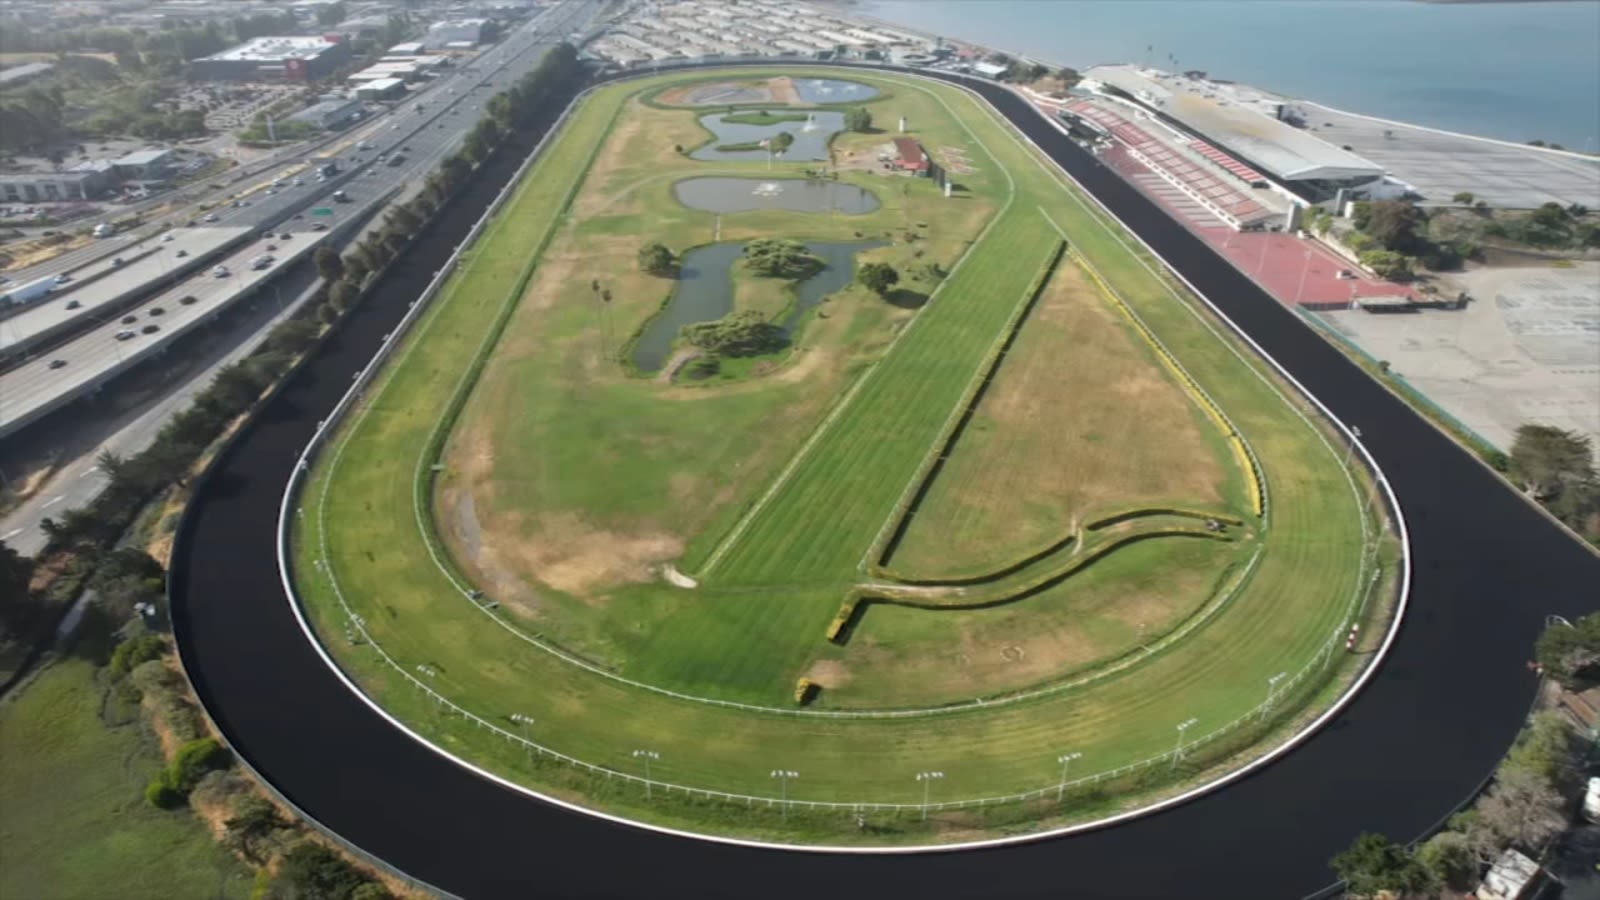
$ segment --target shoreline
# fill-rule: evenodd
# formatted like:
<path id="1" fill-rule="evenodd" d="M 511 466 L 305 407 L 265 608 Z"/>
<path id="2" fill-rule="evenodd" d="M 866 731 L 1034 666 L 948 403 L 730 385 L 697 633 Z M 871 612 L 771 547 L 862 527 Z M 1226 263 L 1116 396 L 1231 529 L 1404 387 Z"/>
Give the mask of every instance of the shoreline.
<path id="1" fill-rule="evenodd" d="M 935 39 L 992 53 L 1002 53 L 1015 58 L 1044 64 L 1054 69 L 1070 68 L 1081 73 L 1096 66 L 1129 64 L 1138 65 L 1137 61 L 1107 61 L 1091 63 L 1082 67 L 1045 58 L 1021 53 L 963 38 L 946 37 L 915 26 L 906 25 L 864 14 L 853 0 L 801 0 L 800 5 L 869 26 L 876 26 L 921 37 L 930 41 Z M 1266 86 L 1221 80 L 1228 83 L 1241 84 L 1282 100 L 1308 104 L 1336 113 L 1386 124 L 1419 129 L 1442 135 L 1485 141 L 1508 147 L 1544 151 L 1578 160 L 1593 160 L 1600 157 L 1600 153 L 1569 149 L 1557 149 L 1475 134 L 1419 123 L 1393 119 L 1334 106 L 1309 98 L 1283 93 Z M 1447 5 L 1456 4 L 1484 4 L 1509 5 L 1537 2 L 1577 2 L 1577 0 L 1412 0 L 1417 3 Z"/>

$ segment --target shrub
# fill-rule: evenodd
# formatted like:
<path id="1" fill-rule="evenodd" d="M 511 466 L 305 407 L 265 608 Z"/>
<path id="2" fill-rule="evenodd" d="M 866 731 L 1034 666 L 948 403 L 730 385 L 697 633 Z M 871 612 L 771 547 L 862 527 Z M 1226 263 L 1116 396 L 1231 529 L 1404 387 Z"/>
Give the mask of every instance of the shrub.
<path id="1" fill-rule="evenodd" d="M 868 132 L 872 127 L 872 115 L 866 108 L 856 107 L 846 111 L 844 122 L 846 129 L 855 132 Z"/>
<path id="2" fill-rule="evenodd" d="M 181 746 L 168 769 L 168 783 L 185 795 L 194 788 L 207 773 L 227 768 L 231 761 L 231 753 L 212 738 L 201 738 L 186 743 Z"/>
<path id="3" fill-rule="evenodd" d="M 119 643 L 113 652 L 108 668 L 113 677 L 120 679 L 128 675 L 134 667 L 149 661 L 158 659 L 165 649 L 165 640 L 159 634 L 144 634 Z"/>
<path id="4" fill-rule="evenodd" d="M 161 809 L 172 809 L 184 803 L 184 794 L 167 783 L 164 771 L 147 785 L 144 794 L 146 800 L 151 806 Z"/>
<path id="5" fill-rule="evenodd" d="M 688 324 L 681 331 L 683 338 L 692 345 L 716 354 L 735 357 L 760 355 L 780 350 L 788 345 L 788 338 L 782 329 L 765 320 L 761 313 L 751 310 L 734 312 L 717 321 Z"/>
<path id="6" fill-rule="evenodd" d="M 334 900 L 349 900 L 354 897 L 356 891 L 370 882 L 359 870 L 330 849 L 313 842 L 304 842 L 290 849 L 282 858 L 280 877 L 293 891 L 293 896 Z"/>

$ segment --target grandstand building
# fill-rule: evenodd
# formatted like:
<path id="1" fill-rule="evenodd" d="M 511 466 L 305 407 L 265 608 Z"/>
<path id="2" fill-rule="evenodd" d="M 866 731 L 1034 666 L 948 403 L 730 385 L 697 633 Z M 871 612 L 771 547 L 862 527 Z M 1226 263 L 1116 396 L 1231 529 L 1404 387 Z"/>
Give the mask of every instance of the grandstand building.
<path id="1" fill-rule="evenodd" d="M 1343 194 L 1350 199 L 1393 192 L 1383 167 L 1291 124 L 1293 112 L 1280 98 L 1240 85 L 1209 80 L 1200 73 L 1175 74 L 1134 65 L 1103 65 L 1086 71 L 1080 87 L 1114 98 L 1191 137 L 1190 149 L 1240 178 L 1257 185 L 1280 186 L 1308 203 L 1318 203 Z"/>

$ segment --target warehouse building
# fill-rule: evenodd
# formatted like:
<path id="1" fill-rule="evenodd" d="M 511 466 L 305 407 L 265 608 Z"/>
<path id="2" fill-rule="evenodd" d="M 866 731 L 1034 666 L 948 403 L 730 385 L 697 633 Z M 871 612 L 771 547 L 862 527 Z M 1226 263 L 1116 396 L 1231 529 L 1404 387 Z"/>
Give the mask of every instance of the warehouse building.
<path id="1" fill-rule="evenodd" d="M 334 130 L 348 126 L 361 118 L 365 106 L 361 99 L 350 99 L 338 97 L 330 97 L 288 117 L 289 121 L 306 122 L 325 130 Z"/>
<path id="2" fill-rule="evenodd" d="M 485 19 L 459 19 L 438 22 L 430 26 L 422 42 L 425 49 L 429 51 L 469 48 L 473 47 L 481 42 L 484 28 L 489 22 Z"/>
<path id="3" fill-rule="evenodd" d="M 354 92 L 359 100 L 372 102 L 392 100 L 405 96 L 406 90 L 405 82 L 398 78 L 389 77 L 369 81 L 356 88 Z"/>
<path id="4" fill-rule="evenodd" d="M 270 80 L 308 81 L 327 77 L 351 60 L 351 50 L 347 43 L 322 36 L 277 36 L 256 38 L 246 43 L 191 63 L 192 77 L 197 80 L 265 81 Z"/>

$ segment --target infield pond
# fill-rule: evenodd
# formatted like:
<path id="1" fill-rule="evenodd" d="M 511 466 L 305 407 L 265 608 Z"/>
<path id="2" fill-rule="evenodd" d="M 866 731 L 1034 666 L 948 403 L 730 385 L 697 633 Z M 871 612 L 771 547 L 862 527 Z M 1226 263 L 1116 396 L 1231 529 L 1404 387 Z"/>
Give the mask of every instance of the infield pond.
<path id="1" fill-rule="evenodd" d="M 733 268 L 742 259 L 746 241 L 715 243 L 690 250 L 682 256 L 676 287 L 664 308 L 649 321 L 633 345 L 632 362 L 642 373 L 658 372 L 672 354 L 672 345 L 685 325 L 719 319 L 734 310 L 734 291 Z M 824 266 L 814 274 L 793 284 L 793 301 L 775 323 L 790 335 L 807 312 L 828 296 L 848 286 L 853 278 L 855 256 L 859 252 L 881 246 L 883 242 L 857 241 L 853 242 L 807 242 L 807 250 L 823 261 Z"/>

